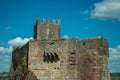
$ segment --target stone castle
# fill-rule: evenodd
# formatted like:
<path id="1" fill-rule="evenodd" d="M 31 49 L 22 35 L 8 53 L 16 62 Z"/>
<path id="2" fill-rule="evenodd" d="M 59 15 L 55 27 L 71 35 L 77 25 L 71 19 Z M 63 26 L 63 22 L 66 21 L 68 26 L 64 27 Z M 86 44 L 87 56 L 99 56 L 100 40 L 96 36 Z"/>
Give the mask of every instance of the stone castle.
<path id="1" fill-rule="evenodd" d="M 12 61 L 9 77 L 10 75 L 10 80 L 110 80 L 109 58 L 108 45 L 107 40 L 101 37 L 92 38 L 81 40 L 80 40 L 76 38 L 67 39 L 63 38 L 60 37 L 60 20 L 57 21 L 53 20 L 52 23 L 49 19 L 46 23 L 46 20 L 43 20 L 42 22 L 38 19 L 35 24 L 34 27 L 34 39 L 29 41 L 28 43 L 21 47 L 15 47 L 13 48 L 12 57 Z"/>

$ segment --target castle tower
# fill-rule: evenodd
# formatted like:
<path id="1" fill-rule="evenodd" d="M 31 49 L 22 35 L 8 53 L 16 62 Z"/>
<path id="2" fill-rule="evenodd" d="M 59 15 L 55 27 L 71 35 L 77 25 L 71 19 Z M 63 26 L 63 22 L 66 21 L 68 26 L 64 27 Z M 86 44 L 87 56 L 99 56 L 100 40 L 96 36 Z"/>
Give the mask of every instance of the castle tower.
<path id="1" fill-rule="evenodd" d="M 38 20 L 37 18 L 37 20 L 34 26 L 34 39 L 43 40 L 47 39 L 51 40 L 55 39 L 53 40 L 61 38 L 60 37 L 60 20 L 56 21 L 54 19 L 51 23 L 49 19 L 47 23 L 45 19 L 43 19 L 42 23 L 39 18 Z"/>

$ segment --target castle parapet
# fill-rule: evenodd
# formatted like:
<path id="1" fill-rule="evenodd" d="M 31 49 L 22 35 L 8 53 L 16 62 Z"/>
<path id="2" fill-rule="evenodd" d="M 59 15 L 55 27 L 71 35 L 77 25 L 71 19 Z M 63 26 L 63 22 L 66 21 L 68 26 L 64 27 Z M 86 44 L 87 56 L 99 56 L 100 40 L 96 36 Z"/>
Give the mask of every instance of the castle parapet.
<path id="1" fill-rule="evenodd" d="M 41 20 L 39 19 L 38 18 L 34 26 L 43 24 L 52 25 L 60 25 L 60 19 L 56 20 L 54 18 L 51 22 L 50 19 L 46 20 L 46 19 Z"/>
<path id="2" fill-rule="evenodd" d="M 60 37 L 60 19 L 56 21 L 57 20 L 52 19 L 54 20 L 50 21 L 49 18 L 47 22 L 44 18 L 42 21 L 39 19 L 38 18 L 34 26 L 34 39 L 42 40 L 49 39 L 53 39 L 51 40 L 55 39 L 59 39 Z"/>

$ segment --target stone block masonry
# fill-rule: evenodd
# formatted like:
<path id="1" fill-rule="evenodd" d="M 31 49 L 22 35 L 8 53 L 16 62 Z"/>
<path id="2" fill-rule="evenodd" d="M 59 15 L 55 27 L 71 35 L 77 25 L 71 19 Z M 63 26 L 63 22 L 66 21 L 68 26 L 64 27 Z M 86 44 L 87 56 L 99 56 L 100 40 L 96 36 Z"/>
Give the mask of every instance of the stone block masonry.
<path id="1" fill-rule="evenodd" d="M 110 80 L 109 58 L 108 47 L 108 45 L 107 40 L 101 37 L 92 38 L 86 39 L 79 41 L 79 39 L 75 38 L 68 39 L 64 39 L 60 37 L 60 20 L 57 21 L 53 20 L 52 22 L 44 20 L 42 22 L 38 19 L 35 24 L 34 27 L 34 39 L 29 41 L 28 43 L 21 47 L 17 47 L 13 49 L 12 56 L 12 62 L 10 70 L 10 79 L 8 80 Z"/>

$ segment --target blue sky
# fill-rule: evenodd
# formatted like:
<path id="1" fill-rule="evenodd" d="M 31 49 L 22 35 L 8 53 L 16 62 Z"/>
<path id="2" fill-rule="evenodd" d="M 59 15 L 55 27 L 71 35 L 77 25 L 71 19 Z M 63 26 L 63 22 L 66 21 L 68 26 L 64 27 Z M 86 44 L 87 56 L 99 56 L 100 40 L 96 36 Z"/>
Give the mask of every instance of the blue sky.
<path id="1" fill-rule="evenodd" d="M 46 20 L 50 19 L 50 20 L 54 19 L 56 20 L 60 19 L 61 21 L 61 36 L 65 38 L 65 36 L 70 38 L 73 37 L 77 37 L 81 39 L 94 37 L 99 36 L 101 36 L 107 39 L 109 43 L 110 64 L 111 73 L 112 72 L 120 72 L 120 66 L 119 68 L 120 62 L 120 0 L 0 0 L 0 65 L 0 72 L 5 71 L 9 71 L 9 67 L 11 62 L 11 54 L 12 46 L 22 45 L 26 43 L 29 39 L 32 39 L 33 35 L 33 26 L 37 18 L 40 18 L 41 20 L 45 18 Z"/>

